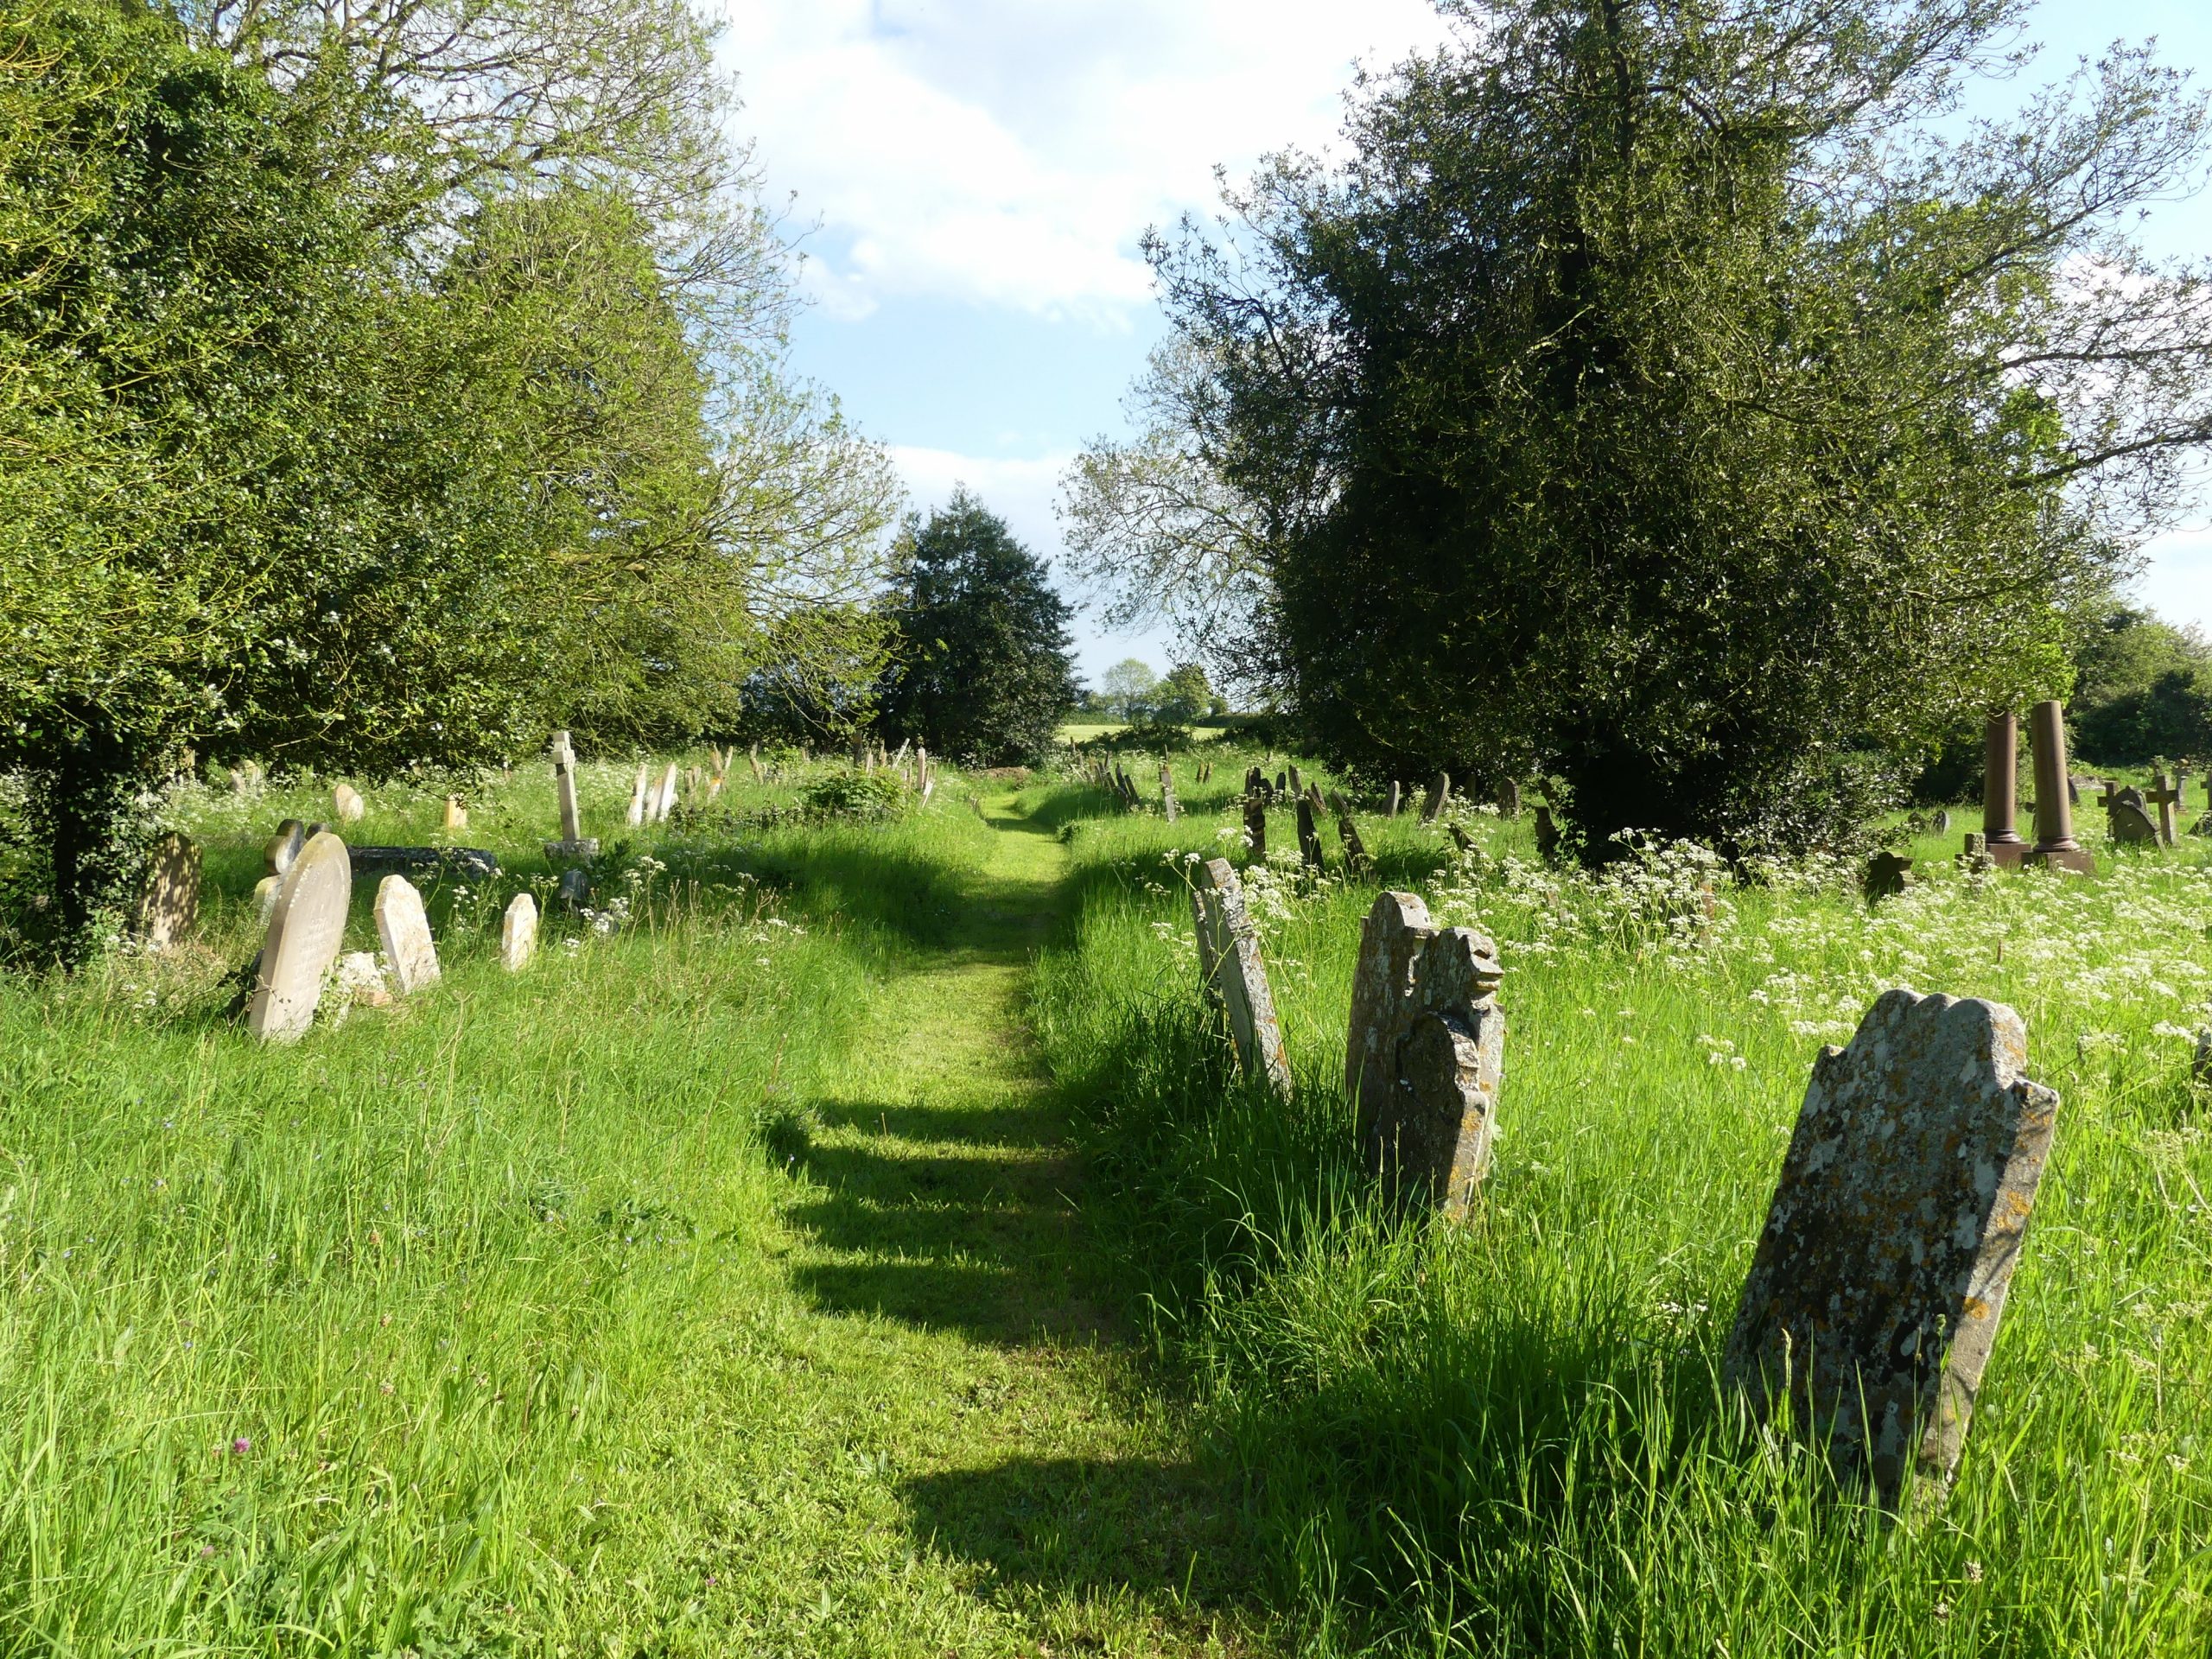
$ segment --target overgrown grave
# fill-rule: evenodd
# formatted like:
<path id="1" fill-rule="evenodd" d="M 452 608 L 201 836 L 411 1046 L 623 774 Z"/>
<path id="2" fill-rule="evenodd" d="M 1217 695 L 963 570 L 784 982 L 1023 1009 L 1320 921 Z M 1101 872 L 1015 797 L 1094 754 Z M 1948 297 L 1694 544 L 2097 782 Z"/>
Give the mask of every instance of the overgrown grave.
<path id="1" fill-rule="evenodd" d="M 1164 760 L 1159 768 L 1159 777 L 1161 789 L 1164 811 L 1166 822 L 1172 824 L 1179 821 L 1179 804 L 1176 797 L 1171 767 Z"/>
<path id="2" fill-rule="evenodd" d="M 1255 780 L 1249 785 L 1243 798 L 1243 810 L 1245 838 L 1250 856 L 1255 862 L 1264 862 L 1267 855 L 1267 802 L 1263 780 Z"/>
<path id="3" fill-rule="evenodd" d="M 1388 891 L 1379 896 L 1363 922 L 1349 1017 L 1344 1086 L 1356 1102 L 1362 1158 L 1395 1204 L 1424 1202 L 1453 1219 L 1465 1216 L 1491 1161 L 1506 1024 L 1497 998 L 1503 975 L 1493 941 L 1471 929 L 1434 927 L 1423 900 L 1411 893 Z"/>
<path id="4" fill-rule="evenodd" d="M 575 779 L 576 759 L 569 733 L 563 729 L 554 734 L 551 747 L 561 835 L 558 841 L 547 842 L 543 851 L 550 861 L 588 860 L 598 855 L 599 842 L 583 836 Z M 676 767 L 671 764 L 664 793 L 672 793 Z M 661 804 L 661 816 L 665 817 L 668 803 L 665 798 Z"/>
<path id="5" fill-rule="evenodd" d="M 1866 1479 L 1891 1506 L 1916 1475 L 1940 1491 L 1955 1469 L 1992 1349 L 2052 1136 L 2058 1096 L 2026 1078 L 2026 1031 L 2020 1016 L 2002 1004 L 1894 989 L 1873 1003 L 1847 1048 L 1825 1048 L 1816 1060 L 1727 1344 L 1725 1372 L 1764 1418 L 1783 1409 L 1821 1442 L 1840 1477 Z"/>
<path id="6" fill-rule="evenodd" d="M 1287 1053 L 1257 934 L 1235 870 L 1225 859 L 1203 861 L 1195 868 L 1191 896 L 1203 986 L 1209 1005 L 1219 1010 L 1225 1020 L 1238 1060 L 1247 1076 L 1261 1077 L 1280 1094 L 1287 1095 L 1293 1086 Z"/>
<path id="7" fill-rule="evenodd" d="M 137 901 L 133 910 L 131 933 L 142 949 L 150 954 L 163 954 L 197 930 L 202 861 L 200 846 L 189 836 L 173 830 L 158 838 L 151 849 Z"/>
<path id="8" fill-rule="evenodd" d="M 1355 874 L 1365 874 L 1374 869 L 1373 861 L 1350 810 L 1346 809 L 1339 811 L 1337 817 L 1337 825 L 1345 856 L 1348 871 Z"/>
<path id="9" fill-rule="evenodd" d="M 264 1041 L 294 1041 L 311 1026 L 327 977 L 341 946 L 351 898 L 353 878 L 348 850 L 340 838 L 326 831 L 308 839 L 284 874 L 270 915 L 245 1014 L 248 1032 Z"/>

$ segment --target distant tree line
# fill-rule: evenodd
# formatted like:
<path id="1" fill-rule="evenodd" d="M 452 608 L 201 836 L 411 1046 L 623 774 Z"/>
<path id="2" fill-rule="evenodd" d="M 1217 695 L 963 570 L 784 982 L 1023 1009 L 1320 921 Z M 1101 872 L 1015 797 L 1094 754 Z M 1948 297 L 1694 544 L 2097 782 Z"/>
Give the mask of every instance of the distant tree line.
<path id="1" fill-rule="evenodd" d="M 1229 199 L 1224 217 L 1149 242 L 1173 333 L 1132 396 L 1133 438 L 1093 445 L 1067 477 L 1069 538 L 1080 569 L 1116 586 L 1120 620 L 1166 619 L 1246 695 L 1288 709 L 1314 747 L 1372 776 L 1547 777 L 1592 854 L 1630 826 L 1751 849 L 1841 842 L 1900 794 L 1920 764 L 1986 712 L 2069 691 L 2081 639 L 2145 539 L 2181 505 L 2189 463 L 2212 435 L 2212 285 L 2203 270 L 2152 263 L 2129 237 L 2137 204 L 2191 183 L 2207 153 L 2203 99 L 2143 52 L 2118 49 L 1995 124 L 1952 119 L 1961 86 L 2005 61 L 2024 0 L 1466 0 L 1456 41 L 1368 79 L 1355 97 L 1339 162 L 1281 156 Z M 2188 702 L 2179 667 L 2107 715 L 2123 747 Z"/>
<path id="2" fill-rule="evenodd" d="M 79 933 L 130 870 L 138 804 L 187 755 L 376 772 L 509 756 L 563 724 L 588 743 L 679 737 L 734 721 L 764 673 L 798 695 L 879 671 L 891 632 L 879 604 L 898 493 L 887 460 L 785 366 L 784 331 L 792 300 L 783 250 L 728 130 L 732 90 L 714 67 L 714 28 L 684 0 L 366 0 L 338 11 L 302 0 L 16 0 L 0 10 L 0 768 L 22 777 L 69 925 Z"/>

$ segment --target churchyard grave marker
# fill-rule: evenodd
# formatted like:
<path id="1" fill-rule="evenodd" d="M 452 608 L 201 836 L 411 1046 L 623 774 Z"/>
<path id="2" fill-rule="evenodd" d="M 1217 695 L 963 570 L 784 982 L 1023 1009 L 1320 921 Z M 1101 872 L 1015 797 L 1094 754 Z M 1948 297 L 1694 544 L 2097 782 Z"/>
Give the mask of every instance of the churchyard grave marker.
<path id="1" fill-rule="evenodd" d="M 1892 989 L 1872 1004 L 1847 1048 L 1825 1048 L 1815 1062 L 1727 1344 L 1725 1373 L 1764 1417 L 1787 1396 L 1822 1439 L 1838 1472 L 1867 1477 L 1884 1503 L 1894 1505 L 1914 1471 L 1940 1490 L 1955 1469 L 1992 1349 L 2052 1136 L 2058 1096 L 2026 1077 L 2025 1024 L 2004 1005 Z"/>
<path id="2" fill-rule="evenodd" d="M 1884 899 L 1901 895 L 1912 880 L 1914 860 L 1884 849 L 1873 854 L 1862 874 L 1862 892 L 1870 906 Z"/>
<path id="3" fill-rule="evenodd" d="M 648 808 L 650 791 L 649 767 L 642 763 L 638 769 L 626 815 L 626 823 L 633 827 L 639 826 L 645 822 Z"/>
<path id="4" fill-rule="evenodd" d="M 443 829 L 449 833 L 467 830 L 468 823 L 468 813 L 457 797 L 448 795 L 445 801 L 443 817 Z"/>
<path id="5" fill-rule="evenodd" d="M 678 766 L 672 761 L 667 765 L 661 780 L 654 808 L 654 822 L 666 822 L 676 806 L 678 785 Z"/>
<path id="6" fill-rule="evenodd" d="M 2178 839 L 2177 810 L 2182 801 L 2182 790 L 2170 783 L 2164 772 L 2153 774 L 2152 788 L 2145 793 L 2145 807 L 2155 808 L 2159 837 L 2166 846 L 2177 845 Z"/>
<path id="7" fill-rule="evenodd" d="M 1520 816 L 1522 804 L 1520 784 L 1510 777 L 1500 785 L 1495 804 L 1501 817 L 1508 820 L 1516 819 Z"/>
<path id="8" fill-rule="evenodd" d="M 1344 1087 L 1356 1098 L 1362 1158 L 1395 1202 L 1427 1201 L 1453 1219 L 1465 1217 L 1490 1164 L 1506 1026 L 1497 998 L 1503 974 L 1492 941 L 1468 928 L 1437 929 L 1418 895 L 1394 891 L 1380 894 L 1363 923 L 1348 1022 Z"/>
<path id="9" fill-rule="evenodd" d="M 374 905 L 374 919 L 397 993 L 403 998 L 440 979 L 440 967 L 421 894 L 405 877 L 396 874 L 385 876 L 379 886 Z"/>
<path id="10" fill-rule="evenodd" d="M 2074 840 L 2070 795 L 2063 785 L 2069 776 L 2063 707 L 2056 700 L 2044 700 L 2031 709 L 2031 741 L 2037 785 L 2036 820 L 2037 841 L 2024 860 L 2025 865 L 2094 875 L 2094 860 Z"/>
<path id="11" fill-rule="evenodd" d="M 1252 860 L 1256 862 L 1265 862 L 1267 849 L 1266 807 L 1262 793 L 1256 790 L 1248 792 L 1244 801 L 1243 816 L 1246 840 Z"/>
<path id="12" fill-rule="evenodd" d="M 340 783 L 333 789 L 334 815 L 339 822 L 346 823 L 357 823 L 365 816 L 365 804 L 364 798 L 350 785 Z"/>
<path id="13" fill-rule="evenodd" d="M 297 818 L 288 818 L 282 821 L 275 832 L 264 845 L 264 874 L 281 878 L 296 858 L 306 840 L 305 826 Z"/>
<path id="14" fill-rule="evenodd" d="M 1432 780 L 1425 797 L 1419 821 L 1424 824 L 1434 823 L 1449 798 L 1451 786 L 1448 772 L 1440 770 Z"/>
<path id="15" fill-rule="evenodd" d="M 1390 785 L 1386 813 L 1387 817 L 1394 818 L 1400 815 L 1403 803 L 1403 791 L 1401 783 L 1394 779 Z"/>
<path id="16" fill-rule="evenodd" d="M 569 733 L 563 730 L 554 733 L 551 748 L 560 821 L 560 840 L 543 844 L 546 855 L 550 860 L 595 857 L 600 847 L 597 840 L 582 836 L 575 779 L 576 759 Z"/>
<path id="17" fill-rule="evenodd" d="M 348 845 L 348 855 L 353 876 L 358 880 L 372 875 L 415 872 L 449 873 L 463 879 L 487 879 L 500 873 L 497 856 L 486 849 L 455 846 L 414 847 Z"/>
<path id="18" fill-rule="evenodd" d="M 174 831 L 161 836 L 151 849 L 133 920 L 133 934 L 145 951 L 160 955 L 190 935 L 197 925 L 202 859 L 199 844 L 188 836 Z"/>
<path id="19" fill-rule="evenodd" d="M 589 899 L 589 876 L 582 867 L 570 867 L 561 873 L 556 887 L 556 899 L 565 912 L 574 913 L 584 908 Z"/>
<path id="20" fill-rule="evenodd" d="M 2142 807 L 2124 798 L 2117 798 L 2109 808 L 2108 818 L 2112 838 L 2120 844 L 2155 846 L 2160 844 L 2158 829 Z"/>
<path id="21" fill-rule="evenodd" d="M 2029 846 L 2016 830 L 2018 725 L 2016 716 L 2007 713 L 1989 716 L 1985 731 L 1983 853 L 2000 868 L 2019 868 L 2025 857 Z"/>
<path id="22" fill-rule="evenodd" d="M 1179 805 L 1175 793 L 1171 767 L 1164 761 L 1158 769 L 1166 823 L 1174 823 L 1179 820 Z"/>
<path id="23" fill-rule="evenodd" d="M 1318 833 L 1311 798 L 1301 796 L 1296 800 L 1295 820 L 1301 861 L 1305 868 L 1317 874 L 1325 873 L 1325 864 L 1322 847 Z"/>
<path id="24" fill-rule="evenodd" d="M 759 756 L 759 746 L 756 741 L 748 751 L 748 761 L 757 785 L 765 781 L 761 765 Z"/>
<path id="25" fill-rule="evenodd" d="M 1300 796 L 1305 792 L 1305 786 L 1301 779 L 1299 768 L 1294 764 L 1287 766 L 1287 772 L 1289 792 L 1294 797 Z"/>
<path id="26" fill-rule="evenodd" d="M 294 1041 L 310 1027 L 321 996 L 324 981 L 341 946 L 352 890 L 351 862 L 344 842 L 325 831 L 308 839 L 284 875 L 268 920 L 255 986 L 245 1012 L 248 1031 L 262 1041 Z"/>
<path id="27" fill-rule="evenodd" d="M 1255 928 L 1249 915 L 1236 872 L 1225 860 L 1213 859 L 1197 866 L 1201 963 L 1211 957 L 1214 964 L 1212 981 L 1223 1007 L 1236 1053 L 1246 1075 L 1262 1077 L 1280 1094 L 1287 1095 L 1292 1088 L 1291 1074 Z"/>
<path id="28" fill-rule="evenodd" d="M 1373 863 L 1352 816 L 1347 811 L 1340 811 L 1336 819 L 1345 855 L 1348 872 L 1363 874 L 1373 868 Z"/>
<path id="29" fill-rule="evenodd" d="M 1548 861 L 1556 857 L 1561 841 L 1561 836 L 1554 820 L 1548 803 L 1539 803 L 1535 810 L 1534 839 L 1539 855 Z"/>
<path id="30" fill-rule="evenodd" d="M 538 926 L 538 911 L 533 896 L 527 892 L 516 893 L 503 917 L 500 953 L 502 966 L 509 972 L 518 972 L 528 966 L 536 951 Z"/>

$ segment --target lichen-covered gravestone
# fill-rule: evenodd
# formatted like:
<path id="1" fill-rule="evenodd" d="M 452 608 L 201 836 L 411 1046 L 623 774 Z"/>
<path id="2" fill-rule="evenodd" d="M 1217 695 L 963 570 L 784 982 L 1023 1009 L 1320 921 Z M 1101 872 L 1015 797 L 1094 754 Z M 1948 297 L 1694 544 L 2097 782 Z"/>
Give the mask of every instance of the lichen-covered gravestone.
<path id="1" fill-rule="evenodd" d="M 1764 1416 L 1786 1395 L 1823 1438 L 1839 1474 L 1867 1478 L 1884 1503 L 1895 1504 L 1912 1469 L 1940 1491 L 1957 1464 L 2051 1140 L 2058 1096 L 2026 1078 L 2025 1024 L 2002 1004 L 1891 989 L 1874 1002 L 1847 1049 L 1826 1048 L 1816 1060 L 1726 1350 L 1726 1372 Z"/>
<path id="2" fill-rule="evenodd" d="M 1496 997 L 1503 976 L 1491 940 L 1467 928 L 1438 930 L 1417 895 L 1395 891 L 1381 894 L 1363 924 L 1349 1019 L 1344 1084 L 1357 1099 L 1362 1156 L 1395 1201 L 1427 1200 L 1454 1218 L 1465 1215 L 1489 1164 L 1502 1068 L 1505 1020 Z"/>
<path id="3" fill-rule="evenodd" d="M 1234 869 L 1225 860 L 1213 859 L 1197 866 L 1193 906 L 1200 961 L 1213 1001 L 1224 1011 L 1237 1057 L 1248 1075 L 1262 1077 L 1279 1093 L 1287 1095 L 1293 1087 L 1287 1059 L 1257 936 Z"/>
<path id="4" fill-rule="evenodd" d="M 312 1024 L 327 976 L 341 946 L 352 893 L 351 861 L 346 847 L 337 836 L 324 831 L 308 840 L 285 874 L 270 915 L 255 987 L 245 1012 L 249 1032 L 267 1042 L 297 1039 Z"/>
<path id="5" fill-rule="evenodd" d="M 1173 823 L 1179 820 L 1179 805 L 1174 789 L 1172 770 L 1168 764 L 1163 762 L 1158 770 L 1161 790 L 1165 817 L 1167 823 Z"/>
<path id="6" fill-rule="evenodd" d="M 2108 822 L 2113 840 L 2123 844 L 2154 846 L 2159 844 L 2160 838 L 2158 827 L 2141 806 L 2123 798 L 2112 802 L 2109 807 Z"/>
<path id="7" fill-rule="evenodd" d="M 434 942 L 420 893 L 404 876 L 395 874 L 385 876 L 379 886 L 374 906 L 375 922 L 397 991 L 403 998 L 438 980 L 441 975 Z"/>
<path id="8" fill-rule="evenodd" d="M 200 849 L 190 837 L 175 831 L 160 837 L 152 849 L 136 912 L 132 931 L 144 950 L 152 955 L 164 952 L 194 931 L 198 918 L 201 864 Z"/>
<path id="9" fill-rule="evenodd" d="M 1267 853 L 1267 830 L 1265 802 L 1262 793 L 1255 790 L 1246 795 L 1243 809 L 1245 837 L 1251 857 L 1256 862 L 1264 862 Z"/>
<path id="10" fill-rule="evenodd" d="M 538 925 L 538 911 L 533 896 L 527 893 L 517 893 L 505 911 L 503 920 L 500 954 L 502 966 L 510 972 L 519 971 L 527 966 L 536 952 Z"/>

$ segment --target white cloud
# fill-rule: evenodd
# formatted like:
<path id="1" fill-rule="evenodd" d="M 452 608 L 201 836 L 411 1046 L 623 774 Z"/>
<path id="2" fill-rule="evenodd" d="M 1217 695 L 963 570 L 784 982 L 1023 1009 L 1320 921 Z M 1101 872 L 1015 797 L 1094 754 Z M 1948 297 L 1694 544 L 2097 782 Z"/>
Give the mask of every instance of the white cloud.
<path id="1" fill-rule="evenodd" d="M 796 192 L 796 219 L 822 226 L 809 243 L 810 289 L 832 315 L 859 317 L 888 296 L 921 295 L 1113 322 L 1150 298 L 1150 276 L 1136 249 L 1142 230 L 1215 203 L 1214 165 L 1241 175 L 1263 153 L 1291 144 L 1319 149 L 1335 133 L 1353 60 L 1390 61 L 1446 32 L 1425 0 L 734 0 L 724 57 L 739 73 L 747 106 L 741 116 L 773 192 Z"/>

